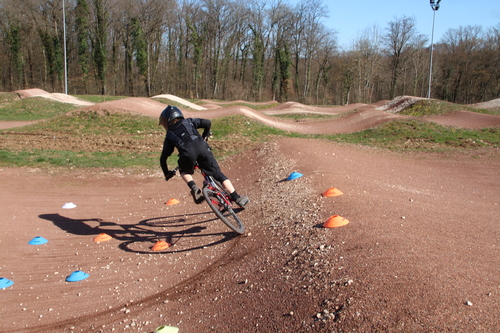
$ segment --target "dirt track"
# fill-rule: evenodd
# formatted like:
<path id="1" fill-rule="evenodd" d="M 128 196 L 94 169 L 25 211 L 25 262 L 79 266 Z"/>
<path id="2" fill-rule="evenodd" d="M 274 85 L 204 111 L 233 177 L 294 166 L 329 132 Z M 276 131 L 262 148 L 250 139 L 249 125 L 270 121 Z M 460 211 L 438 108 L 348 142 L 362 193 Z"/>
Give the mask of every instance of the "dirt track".
<path id="1" fill-rule="evenodd" d="M 247 236 L 235 237 L 205 206 L 192 204 L 185 185 L 179 178 L 165 183 L 159 172 L 144 175 L 130 174 L 125 170 L 101 171 L 43 170 L 24 168 L 5 168 L 0 171 L 3 230 L 0 245 L 3 256 L 0 275 L 16 283 L 3 291 L 0 300 L 0 332 L 108 332 L 112 331 L 151 332 L 159 325 L 176 325 L 182 332 L 348 332 L 352 331 L 457 332 L 495 332 L 500 325 L 498 317 L 500 287 L 499 236 L 500 162 L 498 150 L 448 156 L 440 154 L 401 154 L 337 144 L 319 140 L 288 139 L 264 144 L 224 163 L 223 168 L 240 190 L 250 196 L 252 203 L 241 215 L 248 229 Z M 318 227 L 332 215 L 341 215 L 351 222 L 334 230 Z M 76 269 L 91 274 L 85 281 L 68 283 L 63 280 Z M 164 252 L 154 252 L 149 248 L 158 240 L 167 240 L 175 245 Z M 325 199 L 319 194 L 331 187 L 338 187 L 345 195 Z M 93 238 L 104 231 L 114 238 L 105 243 L 94 243 Z M 36 246 L 26 244 L 37 235 L 49 240 L 47 244 Z M 305 175 L 292 181 L 283 181 L 294 170 Z M 174 206 L 163 205 L 171 197 L 182 202 Z M 67 202 L 76 203 L 74 210 L 60 208 Z"/>

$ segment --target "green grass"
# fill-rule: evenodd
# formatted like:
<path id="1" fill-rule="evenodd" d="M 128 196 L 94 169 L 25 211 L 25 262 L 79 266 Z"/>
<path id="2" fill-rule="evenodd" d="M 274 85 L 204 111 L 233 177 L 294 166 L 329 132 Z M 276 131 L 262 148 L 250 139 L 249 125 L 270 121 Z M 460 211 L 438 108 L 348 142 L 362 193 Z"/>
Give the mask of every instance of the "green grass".
<path id="1" fill-rule="evenodd" d="M 375 128 L 353 133 L 328 136 L 331 140 L 384 148 L 402 150 L 449 150 L 455 148 L 476 148 L 487 147 L 496 148 L 500 147 L 500 128 L 491 128 L 479 130 L 474 130 L 460 129 L 442 126 L 437 124 L 413 120 L 411 121 L 396 121 L 390 122 Z"/>
<path id="2" fill-rule="evenodd" d="M 324 114 L 306 113 L 295 113 L 293 114 L 287 114 L 273 115 L 273 116 L 281 118 L 290 119 L 297 121 L 304 119 L 322 120 L 326 119 L 330 119 L 342 117 L 339 115 L 328 115 Z"/>
<path id="3" fill-rule="evenodd" d="M 0 92 L 0 105 L 2 105 L 6 103 L 10 103 L 15 101 L 19 99 L 19 97 L 16 93 L 8 92 Z"/>
<path id="4" fill-rule="evenodd" d="M 0 148 L 0 166 L 19 166 L 42 167 L 66 167 L 89 168 L 145 168 L 149 169 L 158 167 L 157 159 L 158 160 L 159 153 L 113 152 L 85 152 L 53 150 L 43 150 L 37 149 L 33 150 L 11 151 Z"/>
<path id="5" fill-rule="evenodd" d="M 280 130 L 273 127 L 267 126 L 257 121 L 241 115 L 233 115 L 235 116 L 230 116 L 218 118 L 212 120 L 212 130 L 214 137 L 220 140 L 231 137 L 235 135 L 243 136 L 249 140 L 262 142 L 266 140 L 266 137 L 273 136 L 286 136 L 288 135 L 286 131 Z"/>
<path id="6" fill-rule="evenodd" d="M 100 103 L 110 101 L 118 100 L 126 98 L 129 98 L 126 96 L 118 96 L 100 95 L 74 95 L 74 97 L 94 103 Z"/>
<path id="7" fill-rule="evenodd" d="M 110 112 L 99 113 L 91 111 L 78 111 L 68 116 L 66 115 L 54 118 L 48 121 L 29 126 L 31 130 L 39 130 L 56 131 L 70 133 L 77 135 L 84 134 L 93 134 L 97 135 L 101 134 L 114 135 L 134 135 L 141 134 L 140 136 L 156 133 L 160 130 L 157 120 L 153 118 L 144 116 L 124 113 L 108 113 Z M 17 130 L 23 130 L 23 128 Z"/>
<path id="8" fill-rule="evenodd" d="M 420 100 L 411 106 L 400 112 L 399 114 L 408 115 L 412 116 L 419 117 L 444 114 L 449 112 L 466 110 L 467 111 L 489 114 L 500 114 L 499 111 L 483 109 L 474 108 L 469 106 L 457 104 L 452 103 L 443 101 L 435 100 Z"/>
<path id="9" fill-rule="evenodd" d="M 49 119 L 68 112 L 75 109 L 75 105 L 66 103 L 62 103 L 41 97 L 33 97 L 14 101 L 0 107 L 0 120 L 7 121 L 27 121 Z"/>
<path id="10" fill-rule="evenodd" d="M 220 105 L 224 107 L 237 106 L 243 106 L 256 110 L 263 110 L 271 108 L 276 106 L 280 104 L 279 103 L 261 104 L 257 104 L 242 102 L 235 102 L 231 103 L 226 103 Z M 216 105 L 217 103 L 218 102 L 223 102 L 225 101 L 221 101 L 213 100 Z M 203 106 L 203 104 L 200 105 Z"/>

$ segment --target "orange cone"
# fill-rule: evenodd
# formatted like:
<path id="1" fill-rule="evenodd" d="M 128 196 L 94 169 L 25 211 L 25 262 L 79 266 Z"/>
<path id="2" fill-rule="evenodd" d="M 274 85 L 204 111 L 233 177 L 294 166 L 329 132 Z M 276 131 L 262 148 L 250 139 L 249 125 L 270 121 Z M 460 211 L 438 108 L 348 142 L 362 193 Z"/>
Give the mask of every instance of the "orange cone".
<path id="1" fill-rule="evenodd" d="M 164 241 L 159 241 L 154 245 L 153 245 L 151 249 L 154 251 L 161 251 L 166 249 L 170 247 L 170 244 Z"/>
<path id="2" fill-rule="evenodd" d="M 343 226 L 349 223 L 350 222 L 346 219 L 338 215 L 333 215 L 335 216 L 331 216 L 323 225 L 323 227 L 328 228 L 334 228 Z"/>
<path id="3" fill-rule="evenodd" d="M 173 198 L 169 200 L 164 204 L 167 205 L 174 205 L 180 203 L 180 201 L 174 198 Z"/>
<path id="4" fill-rule="evenodd" d="M 343 192 L 342 192 L 336 188 L 331 188 L 329 189 L 323 193 L 322 192 L 322 196 L 327 197 L 333 197 L 343 195 Z"/>
<path id="5" fill-rule="evenodd" d="M 94 241 L 97 242 L 103 242 L 108 241 L 113 238 L 109 235 L 105 233 L 102 233 L 100 234 L 94 238 Z"/>

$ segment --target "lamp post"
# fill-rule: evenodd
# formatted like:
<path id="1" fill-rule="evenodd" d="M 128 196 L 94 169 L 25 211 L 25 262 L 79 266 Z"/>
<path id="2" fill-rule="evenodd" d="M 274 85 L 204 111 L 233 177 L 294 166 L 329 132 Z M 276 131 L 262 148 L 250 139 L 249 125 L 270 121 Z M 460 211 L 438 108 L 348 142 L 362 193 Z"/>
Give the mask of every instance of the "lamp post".
<path id="1" fill-rule="evenodd" d="M 433 11 L 433 21 L 432 28 L 431 41 L 430 62 L 429 81 L 427 98 L 430 98 L 431 94 L 432 75 L 433 61 L 433 44 L 434 34 L 435 16 L 436 12 L 439 8 L 441 0 L 430 0 L 430 5 Z"/>
<path id="2" fill-rule="evenodd" d="M 63 15 L 63 34 L 64 62 L 64 70 L 65 90 L 65 94 L 68 94 L 68 88 L 67 67 L 66 42 L 66 27 L 65 8 L 65 0 L 62 1 Z"/>

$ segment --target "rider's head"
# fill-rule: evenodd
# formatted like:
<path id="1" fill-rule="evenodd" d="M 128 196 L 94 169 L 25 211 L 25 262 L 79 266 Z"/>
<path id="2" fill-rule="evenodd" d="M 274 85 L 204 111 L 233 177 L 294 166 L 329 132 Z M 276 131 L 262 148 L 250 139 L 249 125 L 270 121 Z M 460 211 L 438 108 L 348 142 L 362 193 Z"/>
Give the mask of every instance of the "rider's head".
<path id="1" fill-rule="evenodd" d="M 159 118 L 159 125 L 161 125 L 166 129 L 175 122 L 174 121 L 174 120 L 179 119 L 184 119 L 184 117 L 182 113 L 179 108 L 170 105 L 164 109 L 161 114 Z"/>

